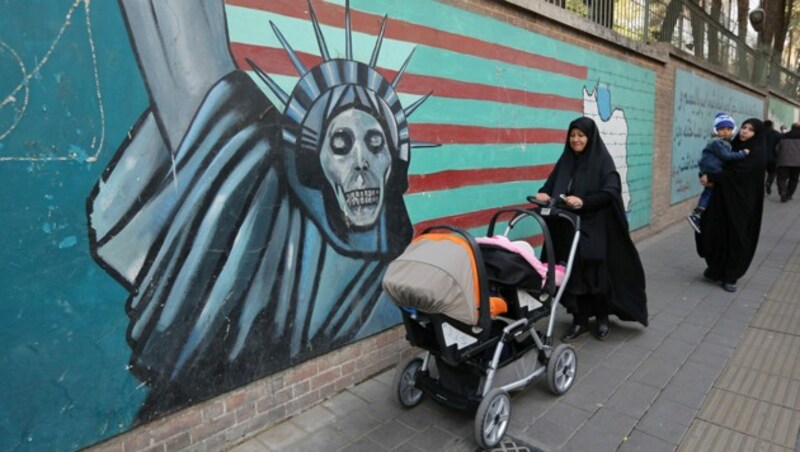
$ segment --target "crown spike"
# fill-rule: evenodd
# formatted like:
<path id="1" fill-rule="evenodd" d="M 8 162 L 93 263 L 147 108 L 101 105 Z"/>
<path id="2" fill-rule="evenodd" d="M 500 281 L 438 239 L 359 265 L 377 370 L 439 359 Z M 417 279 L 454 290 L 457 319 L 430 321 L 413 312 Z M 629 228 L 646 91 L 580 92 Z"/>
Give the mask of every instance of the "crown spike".
<path id="1" fill-rule="evenodd" d="M 294 66 L 298 72 L 300 76 L 304 75 L 308 72 L 305 66 L 291 47 L 275 24 L 271 20 L 269 22 L 273 30 L 284 49 L 287 53 Z"/>
<path id="2" fill-rule="evenodd" d="M 372 54 L 370 61 L 369 66 L 374 68 L 376 66 L 382 43 L 384 36 L 386 22 L 388 15 L 384 15 L 382 20 L 379 34 L 376 41 L 375 47 Z"/>
<path id="3" fill-rule="evenodd" d="M 396 75 L 391 84 L 395 90 L 399 84 L 400 80 L 404 74 L 409 63 L 415 51 L 416 47 L 414 47 L 404 62 L 402 66 Z"/>
<path id="4" fill-rule="evenodd" d="M 310 0 L 308 0 L 308 6 L 310 15 L 316 36 L 317 41 L 323 61 L 329 61 L 330 57 L 329 52 L 316 15 Z"/>
<path id="5" fill-rule="evenodd" d="M 288 104 L 289 100 L 289 96 L 272 80 L 266 72 L 265 72 L 251 60 L 249 58 L 245 58 L 246 61 L 256 73 L 259 77 L 267 86 L 279 99 L 284 105 L 284 106 Z"/>
<path id="6" fill-rule="evenodd" d="M 347 60 L 352 60 L 352 37 L 351 22 L 349 0 L 345 0 L 345 22 L 346 56 L 345 54 Z"/>
<path id="7" fill-rule="evenodd" d="M 418 107 L 423 103 L 432 95 L 432 91 L 420 98 L 410 105 L 404 109 L 404 113 L 406 117 L 407 117 L 411 116 Z"/>

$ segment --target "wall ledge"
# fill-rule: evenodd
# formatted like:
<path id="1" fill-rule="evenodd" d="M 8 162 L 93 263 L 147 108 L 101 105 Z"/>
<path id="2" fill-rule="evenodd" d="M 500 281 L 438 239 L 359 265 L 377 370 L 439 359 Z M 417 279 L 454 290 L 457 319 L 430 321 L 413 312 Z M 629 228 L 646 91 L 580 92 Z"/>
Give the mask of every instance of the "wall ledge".
<path id="1" fill-rule="evenodd" d="M 503 0 L 506 3 L 539 15 L 551 21 L 567 27 L 582 35 L 601 40 L 613 45 L 636 53 L 661 64 L 666 64 L 669 60 L 669 52 L 659 46 L 655 46 L 621 36 L 614 32 L 587 19 L 542 0 Z"/>

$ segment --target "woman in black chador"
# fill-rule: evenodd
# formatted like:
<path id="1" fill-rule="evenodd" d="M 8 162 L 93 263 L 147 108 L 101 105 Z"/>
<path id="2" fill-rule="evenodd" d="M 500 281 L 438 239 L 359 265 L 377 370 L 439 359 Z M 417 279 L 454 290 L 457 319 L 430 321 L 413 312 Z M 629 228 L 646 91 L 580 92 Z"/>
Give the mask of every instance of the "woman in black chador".
<path id="1" fill-rule="evenodd" d="M 565 203 L 581 217 L 581 234 L 579 246 L 563 303 L 573 317 L 572 329 L 561 339 L 568 343 L 589 331 L 588 322 L 590 317 L 596 317 L 597 327 L 595 333 L 598 339 L 603 340 L 609 335 L 608 316 L 612 314 L 623 320 L 636 320 L 646 327 L 648 323 L 644 273 L 638 253 L 631 240 L 621 194 L 621 181 L 612 158 L 600 136 L 595 122 L 591 118 L 582 117 L 570 122 L 564 151 L 536 197 L 544 202 L 553 197 L 563 197 Z M 569 225 L 551 224 L 551 231 L 555 240 L 557 260 L 565 261 L 572 235 Z"/>
<path id="2" fill-rule="evenodd" d="M 750 153 L 747 158 L 726 163 L 721 173 L 704 175 L 701 179 L 701 184 L 713 183 L 715 188 L 711 199 L 701 221 L 702 234 L 696 234 L 697 254 L 705 259 L 708 267 L 703 274 L 707 279 L 718 282 L 725 291 L 736 292 L 736 282 L 747 270 L 755 253 L 761 226 L 764 192 L 763 185 L 767 158 L 765 135 L 763 123 L 758 119 L 752 118 L 744 121 L 739 133 L 732 142 L 733 150 L 749 149 Z"/>

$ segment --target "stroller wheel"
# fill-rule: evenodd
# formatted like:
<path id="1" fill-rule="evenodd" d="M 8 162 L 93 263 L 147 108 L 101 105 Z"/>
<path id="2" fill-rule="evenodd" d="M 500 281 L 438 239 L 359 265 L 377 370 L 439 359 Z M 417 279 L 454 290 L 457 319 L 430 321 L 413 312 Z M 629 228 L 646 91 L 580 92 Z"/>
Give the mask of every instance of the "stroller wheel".
<path id="1" fill-rule="evenodd" d="M 396 397 L 400 404 L 405 408 L 412 408 L 420 403 L 424 394 L 423 391 L 415 387 L 415 383 L 418 373 L 422 366 L 423 360 L 418 357 L 413 357 L 399 364 L 396 371 L 393 383 Z"/>
<path id="2" fill-rule="evenodd" d="M 571 387 L 574 382 L 577 369 L 577 356 L 574 350 L 571 346 L 564 344 L 560 344 L 554 350 L 549 360 L 547 367 L 547 380 L 549 388 L 554 395 L 561 395 L 567 392 Z"/>
<path id="3" fill-rule="evenodd" d="M 478 408 L 475 420 L 474 431 L 476 441 L 483 449 L 492 449 L 501 441 L 506 431 L 511 414 L 511 405 L 510 398 L 507 392 L 498 388 L 493 388 L 483 399 Z"/>

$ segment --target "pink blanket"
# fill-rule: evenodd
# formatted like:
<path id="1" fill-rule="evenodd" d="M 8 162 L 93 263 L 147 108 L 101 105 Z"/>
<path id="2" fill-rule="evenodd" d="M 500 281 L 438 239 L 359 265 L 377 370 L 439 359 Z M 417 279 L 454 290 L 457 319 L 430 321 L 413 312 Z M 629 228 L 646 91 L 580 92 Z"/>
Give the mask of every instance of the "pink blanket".
<path id="1" fill-rule="evenodd" d="M 525 259 L 541 276 L 544 284 L 548 269 L 548 265 L 539 261 L 534 252 L 533 248 L 529 243 L 522 241 L 511 241 L 506 237 L 502 235 L 497 235 L 492 237 L 482 237 L 476 238 L 477 243 L 481 244 L 485 244 L 501 248 L 519 255 Z M 555 274 L 555 281 L 557 286 L 562 285 L 565 275 L 565 267 L 561 265 L 556 265 Z"/>

